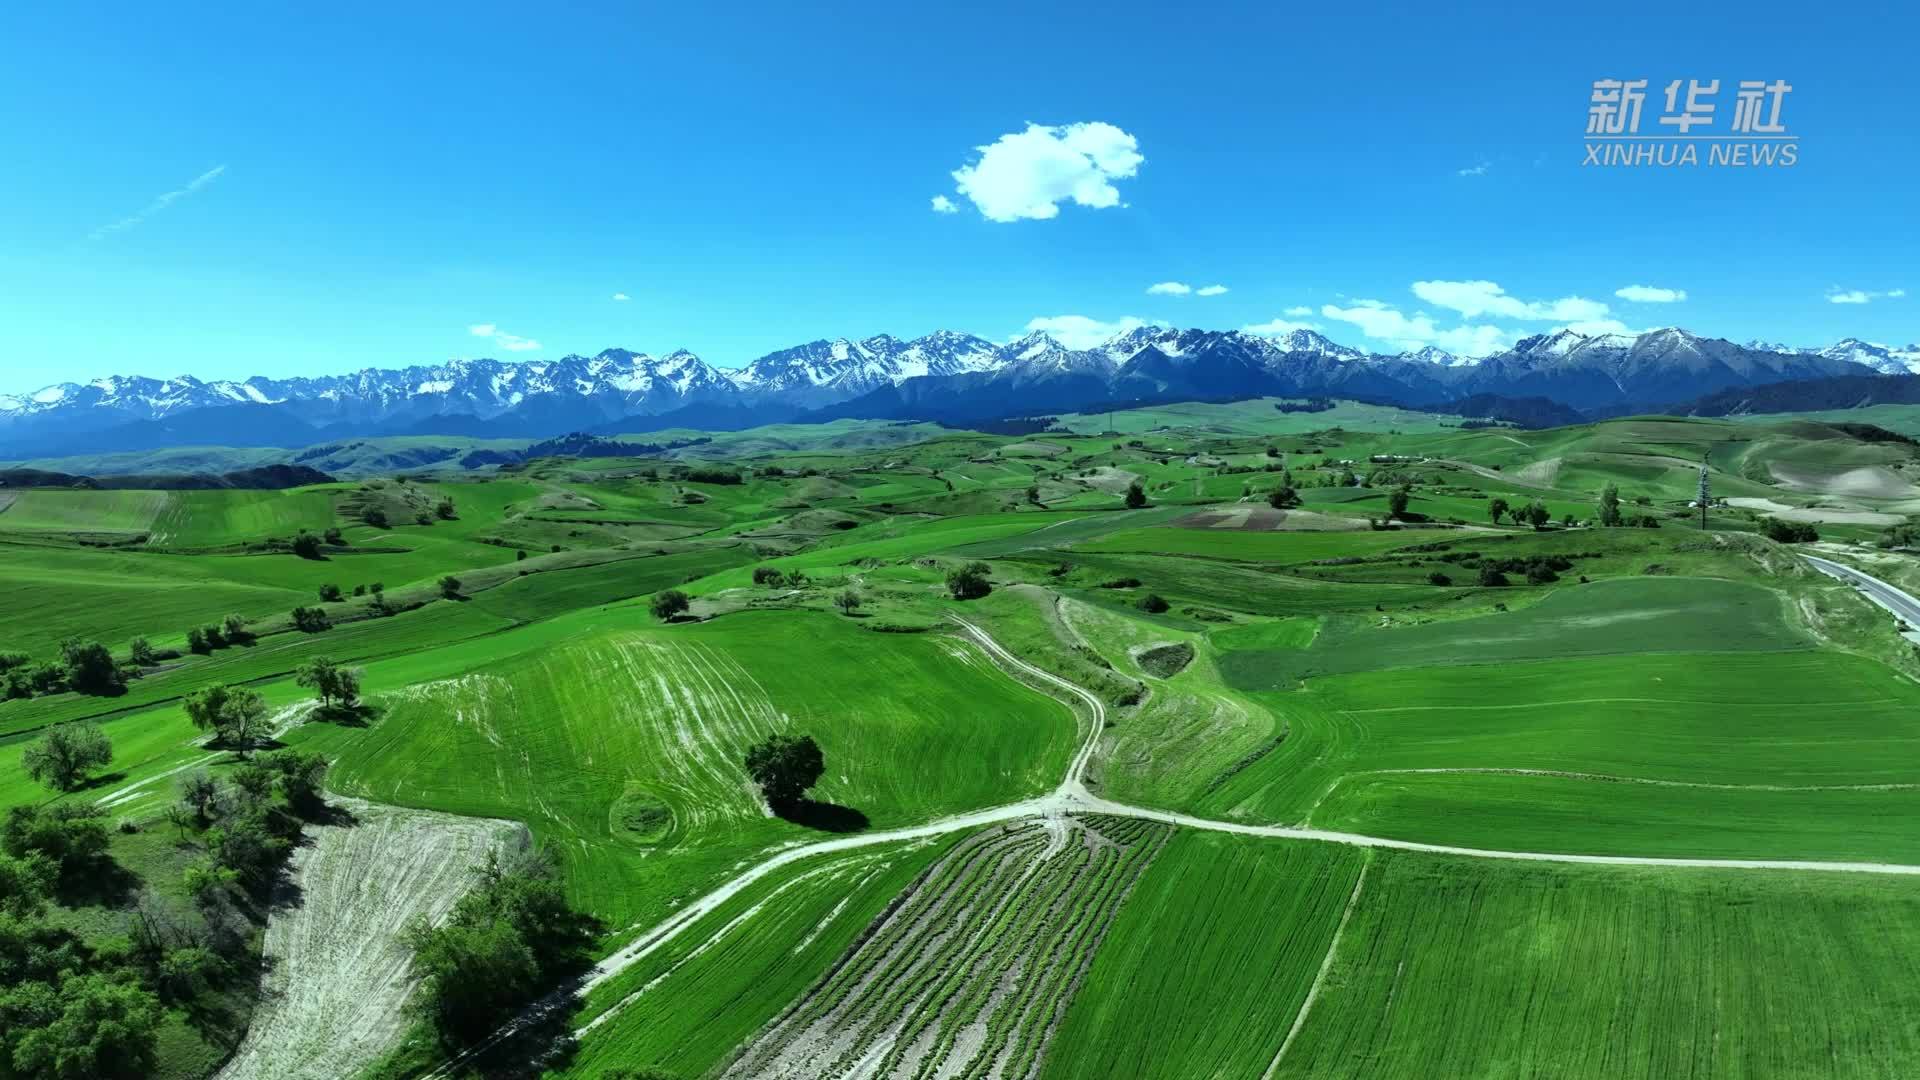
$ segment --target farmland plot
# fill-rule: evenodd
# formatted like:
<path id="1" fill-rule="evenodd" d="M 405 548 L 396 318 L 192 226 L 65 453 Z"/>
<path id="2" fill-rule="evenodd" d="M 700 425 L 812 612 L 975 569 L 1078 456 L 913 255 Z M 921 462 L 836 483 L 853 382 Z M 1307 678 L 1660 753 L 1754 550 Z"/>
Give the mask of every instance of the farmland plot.
<path id="1" fill-rule="evenodd" d="M 294 852 L 291 868 L 301 899 L 270 917 L 263 948 L 270 965 L 261 1002 L 235 1056 L 218 1075 L 220 1080 L 317 1080 L 354 1074 L 390 1047 L 406 1024 L 405 1002 L 412 988 L 408 952 L 399 935 L 416 916 L 437 923 L 475 880 L 473 871 L 489 851 L 502 850 L 520 830 L 507 822 L 419 812 L 353 802 L 344 807 L 352 816 L 351 824 L 313 826 L 308 843 Z"/>
<path id="2" fill-rule="evenodd" d="M 787 1075 L 818 1077 L 1037 1077 L 1051 1038 L 1128 893 L 1172 833 L 1167 827 L 1136 820 L 1051 818 L 1018 822 L 980 834 L 957 847 L 789 1011 L 755 1037 L 725 1072 L 728 1077 Z"/>

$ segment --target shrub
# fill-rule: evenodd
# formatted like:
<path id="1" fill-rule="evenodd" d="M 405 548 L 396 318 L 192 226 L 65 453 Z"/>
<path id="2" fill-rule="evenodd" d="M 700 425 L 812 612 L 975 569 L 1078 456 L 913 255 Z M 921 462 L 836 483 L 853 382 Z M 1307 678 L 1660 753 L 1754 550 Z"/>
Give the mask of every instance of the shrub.
<path id="1" fill-rule="evenodd" d="M 1478 585 L 1485 587 L 1503 587 L 1508 585 L 1509 581 L 1504 572 L 1490 565 L 1481 567 L 1478 579 Z"/>
<path id="2" fill-rule="evenodd" d="M 324 602 L 338 602 L 344 600 L 344 595 L 340 585 L 328 583 L 319 585 L 317 592 L 319 599 Z"/>
<path id="3" fill-rule="evenodd" d="M 1452 585 L 1452 580 L 1448 574 L 1436 571 L 1429 574 L 1428 581 L 1431 585 L 1443 587 Z"/>
<path id="4" fill-rule="evenodd" d="M 445 575 L 439 579 L 438 586 L 442 596 L 448 599 L 455 599 L 460 598 L 462 583 L 458 577 L 451 575 Z"/>
<path id="5" fill-rule="evenodd" d="M 1166 600 L 1157 594 L 1149 593 L 1142 597 L 1137 603 L 1139 608 L 1144 611 L 1155 614 L 1162 613 L 1168 610 L 1170 606 Z"/>
<path id="6" fill-rule="evenodd" d="M 22 766 L 27 775 L 55 790 L 66 791 L 77 787 L 90 770 L 110 764 L 113 755 L 110 740 L 98 726 L 90 722 L 77 721 L 52 726 L 41 738 L 28 746 L 22 755 Z"/>
<path id="7" fill-rule="evenodd" d="M 295 629 L 308 633 L 322 632 L 330 628 L 331 623 L 325 612 L 318 607 L 300 606 L 292 609 L 290 616 Z"/>
<path id="8" fill-rule="evenodd" d="M 125 680 L 107 648 L 102 643 L 84 641 L 76 637 L 64 640 L 61 645 L 66 682 L 74 690 L 81 693 L 98 695 L 114 693 L 124 688 Z"/>
<path id="9" fill-rule="evenodd" d="M 1812 523 L 1792 521 L 1771 517 L 1762 520 L 1762 529 L 1766 537 L 1780 543 L 1804 543 L 1817 541 L 1820 536 Z"/>
<path id="10" fill-rule="evenodd" d="M 307 559 L 320 559 L 322 556 L 320 548 L 321 544 L 320 538 L 302 530 L 292 541 L 292 550 L 297 556 Z"/>
<path id="11" fill-rule="evenodd" d="M 146 637 L 136 637 L 130 644 L 129 658 L 131 663 L 143 667 L 150 666 L 158 662 L 158 655 Z"/>
<path id="12" fill-rule="evenodd" d="M 192 628 L 187 631 L 186 638 L 189 651 L 196 654 L 208 654 L 212 649 L 206 639 L 204 630 L 200 628 Z"/>
<path id="13" fill-rule="evenodd" d="M 946 576 L 946 585 L 951 596 L 956 600 L 970 600 L 982 598 L 991 593 L 990 568 L 986 563 L 976 561 L 951 571 Z"/>

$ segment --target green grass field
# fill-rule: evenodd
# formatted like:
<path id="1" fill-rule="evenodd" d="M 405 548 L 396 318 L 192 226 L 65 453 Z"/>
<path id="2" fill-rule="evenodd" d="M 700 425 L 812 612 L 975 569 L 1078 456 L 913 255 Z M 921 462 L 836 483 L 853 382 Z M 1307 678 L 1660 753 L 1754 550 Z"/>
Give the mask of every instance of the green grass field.
<path id="1" fill-rule="evenodd" d="M 630 436 L 638 444 L 711 439 L 642 458 L 550 458 L 470 471 L 465 453 L 526 445 L 422 436 L 357 440 L 315 450 L 341 482 L 284 491 L 17 488 L 0 495 L 0 652 L 51 662 L 67 637 L 183 650 L 186 631 L 239 613 L 258 636 L 207 655 L 165 655 L 108 695 L 31 688 L 0 702 L 0 806 L 100 803 L 130 892 L 107 903 L 58 898 L 46 916 L 100 947 L 129 933 L 140 889 L 187 906 L 185 868 L 202 855 L 166 813 L 194 769 L 235 776 L 236 754 L 204 745 L 182 702 L 214 681 L 260 690 L 284 745 L 328 756 L 335 795 L 520 824 L 557 864 L 567 899 L 601 921 L 591 951 L 612 969 L 552 1015 L 579 1039 L 535 1070 L 518 1058 L 449 1068 L 465 1080 L 506 1073 L 595 1078 L 654 1068 L 682 1077 L 1906 1076 L 1920 1070 L 1912 955 L 1920 936 L 1920 882 L 1911 876 L 1461 858 L 1093 815 L 1061 790 L 1237 826 L 1295 826 L 1508 854 L 1920 864 L 1920 654 L 1887 614 L 1760 533 L 1767 513 L 1853 515 L 1819 527 L 1822 552 L 1913 587 L 1912 556 L 1868 545 L 1920 507 L 1920 451 L 1832 426 L 1867 415 L 1693 420 L 1644 416 L 1535 432 L 1365 405 L 1284 414 L 1263 400 L 1060 418 L 1062 430 L 1003 436 L 866 421 Z M 800 812 L 772 817 L 744 769 L 747 748 L 772 733 L 813 734 L 826 764 Z M 282 1006 L 236 983 L 228 1027 L 171 1008 L 159 1037 L 164 1076 L 209 1076 L 252 1010 Z M 114 756 L 77 790 L 56 793 L 25 774 L 22 756 L 51 724 L 97 722 Z M 445 1057 L 411 1020 L 336 1059 L 343 1076 L 422 1077 Z M 361 670 L 366 712 L 324 720 L 293 673 L 321 655 Z M 199 448 L 152 456 L 179 471 L 268 463 L 263 451 Z M 1085 689 L 1106 711 L 980 648 L 954 619 L 975 624 L 1019 661 Z M 1605 485 L 1658 528 L 1589 526 Z M 1491 499 L 1546 504 L 1552 528 L 1489 522 Z M 1264 502 L 1282 467 L 1295 473 L 1306 512 L 1280 518 Z M 1703 456 L 1721 496 L 1703 533 L 1688 509 Z M 273 543 L 332 528 L 345 542 L 303 559 Z M 984 562 L 988 595 L 955 599 L 949 575 Z M 1375 531 L 1401 483 L 1421 521 Z M 691 595 L 690 611 L 663 622 L 649 606 L 667 588 Z M 721 899 L 709 893 L 777 856 L 792 859 Z M 295 631 L 290 609 L 317 603 L 332 627 Z M 689 464 L 739 471 L 739 484 L 690 479 Z M 378 583 L 398 613 L 385 617 L 354 589 Z M 1559 568 L 1528 585 L 1525 562 Z M 1124 506 L 1135 479 L 1150 505 Z"/>

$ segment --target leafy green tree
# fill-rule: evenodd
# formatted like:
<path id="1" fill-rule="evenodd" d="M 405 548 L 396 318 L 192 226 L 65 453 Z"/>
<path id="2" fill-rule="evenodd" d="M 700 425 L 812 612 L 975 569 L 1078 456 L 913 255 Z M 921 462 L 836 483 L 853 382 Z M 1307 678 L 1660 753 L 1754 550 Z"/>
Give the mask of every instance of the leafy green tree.
<path id="1" fill-rule="evenodd" d="M 1488 510 L 1490 521 L 1494 524 L 1499 524 L 1502 516 L 1509 511 L 1509 503 L 1504 497 L 1495 497 L 1488 503 Z"/>
<path id="2" fill-rule="evenodd" d="M 991 591 L 990 566 L 983 562 L 975 561 L 951 571 L 946 576 L 945 582 L 951 596 L 957 600 L 972 600 L 987 596 Z"/>
<path id="3" fill-rule="evenodd" d="M 87 773 L 110 763 L 113 755 L 110 740 L 96 724 L 85 720 L 54 725 L 39 739 L 29 745 L 22 755 L 23 770 L 35 780 L 59 791 L 72 790 L 84 780 Z"/>
<path id="4" fill-rule="evenodd" d="M 351 710 L 359 703 L 360 671 L 344 668 L 329 657 L 317 656 L 296 668 L 296 685 L 315 690 L 321 708 L 325 710 Z"/>
<path id="5" fill-rule="evenodd" d="M 96 641 L 87 641 L 71 636 L 60 643 L 67 684 L 76 692 L 98 695 L 116 693 L 124 688 L 125 680 L 111 654 L 104 644 Z"/>
<path id="6" fill-rule="evenodd" d="M 650 611 L 659 621 L 668 621 L 690 609 L 690 599 L 687 594 L 677 589 L 663 589 L 654 595 L 649 604 Z"/>
<path id="7" fill-rule="evenodd" d="M 1615 483 L 1609 482 L 1602 491 L 1599 503 L 1598 514 L 1599 524 L 1604 527 L 1619 527 L 1623 522 L 1618 488 Z"/>
<path id="8" fill-rule="evenodd" d="M 445 496 L 435 505 L 435 515 L 442 520 L 454 520 L 457 516 L 455 502 L 451 496 Z"/>
<path id="9" fill-rule="evenodd" d="M 1149 503 L 1140 481 L 1134 480 L 1128 485 L 1123 502 L 1128 509 L 1135 509 L 1144 507 Z"/>
<path id="10" fill-rule="evenodd" d="M 843 614 L 850 616 L 862 606 L 863 599 L 860 593 L 853 588 L 849 587 L 835 595 L 834 604 Z"/>
<path id="11" fill-rule="evenodd" d="M 296 811 L 309 814 L 320 808 L 323 801 L 321 795 L 323 781 L 329 766 L 328 758 L 317 752 L 309 752 L 288 748 L 263 756 L 262 763 L 278 774 L 281 790 L 288 802 Z"/>
<path id="12" fill-rule="evenodd" d="M 1534 499 L 1525 507 L 1514 514 L 1516 520 L 1523 521 L 1537 531 L 1543 528 L 1551 519 L 1550 511 L 1540 500 Z"/>
<path id="13" fill-rule="evenodd" d="M 319 586 L 317 591 L 319 599 L 323 602 L 341 602 L 344 598 L 344 592 L 338 584 L 330 583 L 324 583 Z"/>
<path id="14" fill-rule="evenodd" d="M 311 560 L 317 560 L 322 558 L 321 547 L 321 538 L 303 530 L 293 540 L 291 546 L 292 550 L 298 557 Z"/>
<path id="15" fill-rule="evenodd" d="M 1389 517 L 1403 517 L 1406 513 L 1410 497 L 1410 488 L 1403 484 L 1390 493 L 1388 501 Z"/>
<path id="16" fill-rule="evenodd" d="M 55 866 L 46 856 L 36 853 L 21 857 L 0 853 L 0 918 L 27 919 L 39 914 L 52 890 L 56 876 Z M 7 966 L 0 963 L 0 970 Z"/>
<path id="17" fill-rule="evenodd" d="M 237 613 L 229 613 L 222 621 L 221 627 L 223 635 L 229 643 L 242 644 L 252 640 L 253 636 L 249 628 L 247 618 Z"/>
<path id="18" fill-rule="evenodd" d="M 206 639 L 204 630 L 200 628 L 190 628 L 186 634 L 187 645 L 190 652 L 203 655 L 211 652 L 211 647 Z"/>
<path id="19" fill-rule="evenodd" d="M 195 770 L 179 782 L 180 804 L 190 812 L 197 823 L 204 827 L 212 820 L 221 795 L 220 785 L 205 770 Z"/>
<path id="20" fill-rule="evenodd" d="M 1138 606 L 1141 610 L 1154 614 L 1163 613 L 1169 609 L 1169 603 L 1162 597 L 1157 594 L 1149 593 L 1139 599 Z"/>
<path id="21" fill-rule="evenodd" d="M 213 683 L 188 696 L 184 703 L 185 712 L 198 729 L 213 731 L 217 741 L 244 754 L 265 731 L 266 706 L 263 698 L 254 690 Z"/>
<path id="22" fill-rule="evenodd" d="M 146 637 L 136 637 L 131 641 L 129 651 L 129 662 L 140 667 L 147 667 L 156 664 L 160 658 Z"/>
<path id="23" fill-rule="evenodd" d="M 753 584 L 771 588 L 781 588 L 786 582 L 786 576 L 780 569 L 770 566 L 764 566 L 755 567 L 752 573 Z"/>
<path id="24" fill-rule="evenodd" d="M 814 785 L 824 773 L 824 759 L 820 747 L 810 735 L 775 734 L 750 748 L 745 757 L 745 767 L 749 776 L 759 787 L 768 805 L 777 813 L 790 811 L 804 802 L 806 791 Z"/>
<path id="25" fill-rule="evenodd" d="M 1272 508 L 1282 510 L 1296 508 L 1301 504 L 1300 496 L 1290 482 L 1283 482 L 1282 485 L 1269 492 L 1268 497 L 1269 504 Z"/>
<path id="26" fill-rule="evenodd" d="M 1438 571 L 1434 571 L 1428 575 L 1428 580 L 1431 585 L 1444 587 L 1452 585 L 1452 579 L 1448 574 Z"/>
<path id="27" fill-rule="evenodd" d="M 156 1064 L 157 1034 L 163 1015 L 155 995 L 140 986 L 95 971 L 65 978 L 28 1012 L 35 1014 L 30 1022 L 21 1024 L 11 1063 L 20 1075 L 58 1080 L 92 1080 L 96 1078 L 151 1076 Z"/>
<path id="28" fill-rule="evenodd" d="M 64 802 L 45 807 L 27 805 L 10 807 L 0 827 L 0 849 L 16 858 L 29 858 L 37 854 L 48 860 L 57 876 L 66 880 L 88 873 L 107 853 L 109 839 L 103 811 L 95 805 L 77 802 Z"/>
<path id="29" fill-rule="evenodd" d="M 1817 541 L 1820 535 L 1812 523 L 1791 521 L 1769 516 L 1761 521 L 1764 536 L 1779 543 L 1805 543 Z"/>
<path id="30" fill-rule="evenodd" d="M 443 597 L 450 599 L 457 599 L 461 596 L 462 581 L 454 575 L 445 575 L 439 579 L 438 586 Z"/>
<path id="31" fill-rule="evenodd" d="M 1503 587 L 1508 585 L 1509 581 L 1504 572 L 1494 566 L 1484 566 L 1479 570 L 1478 583 L 1484 587 Z"/>
<path id="32" fill-rule="evenodd" d="M 323 609 L 311 606 L 297 606 L 289 614 L 294 629 L 307 633 L 320 633 L 330 628 L 331 622 Z"/>

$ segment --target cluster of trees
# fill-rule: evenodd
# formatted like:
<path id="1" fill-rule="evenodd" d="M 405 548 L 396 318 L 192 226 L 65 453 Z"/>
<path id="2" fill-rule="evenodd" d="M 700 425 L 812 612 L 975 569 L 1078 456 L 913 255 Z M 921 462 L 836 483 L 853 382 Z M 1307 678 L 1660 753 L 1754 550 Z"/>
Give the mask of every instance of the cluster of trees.
<path id="1" fill-rule="evenodd" d="M 127 663 L 118 662 L 101 642 L 70 637 L 61 642 L 59 658 L 36 662 L 23 652 L 0 653 L 0 699 L 25 698 L 70 690 L 90 695 L 112 695 L 122 692 L 128 679 L 138 677 L 142 666 L 156 661 L 157 655 L 145 639 L 137 639 Z"/>
<path id="2" fill-rule="evenodd" d="M 317 535 L 302 529 L 291 542 L 291 548 L 294 554 L 302 558 L 316 560 L 324 558 L 322 545 L 337 547 L 346 546 L 347 542 L 341 530 L 336 527 L 325 529 L 323 534 Z"/>
<path id="3" fill-rule="evenodd" d="M 479 884 L 458 901 L 447 919 L 437 927 L 422 916 L 406 932 L 415 971 L 424 978 L 414 1006 L 448 1048 L 458 1048 L 479 1041 L 559 983 L 586 969 L 591 963 L 591 945 L 600 928 L 595 919 L 570 907 L 549 860 L 539 853 L 526 853 L 504 860 L 492 854 L 478 870 Z"/>
<path id="4" fill-rule="evenodd" d="M 972 600 L 987 596 L 992 588 L 990 580 L 991 568 L 986 562 L 974 561 L 949 571 L 945 579 L 946 586 L 951 596 L 957 600 Z"/>
<path id="5" fill-rule="evenodd" d="M 303 633 L 317 633 L 327 631 L 331 626 L 331 621 L 325 610 L 316 606 L 301 605 L 294 608 L 290 613 L 290 618 L 293 628 Z"/>
<path id="6" fill-rule="evenodd" d="M 1511 506 L 1505 498 L 1495 497 L 1489 501 L 1488 508 L 1489 518 L 1493 524 L 1499 524 L 1503 516 L 1508 516 L 1515 525 L 1527 524 L 1536 530 L 1541 529 L 1552 520 L 1550 512 L 1540 500 L 1535 499 L 1523 506 Z"/>
<path id="7" fill-rule="evenodd" d="M 321 712 L 333 713 L 352 712 L 358 708 L 361 677 L 360 670 L 344 668 L 329 657 L 316 656 L 296 669 L 296 685 L 315 690 Z"/>
<path id="8" fill-rule="evenodd" d="M 1908 548 L 1920 544 L 1920 531 L 1914 525 L 1904 523 L 1890 526 L 1876 542 L 1876 545 L 1884 549 Z"/>
<path id="9" fill-rule="evenodd" d="M 1761 522 L 1763 532 L 1766 537 L 1779 543 L 1804 543 L 1817 541 L 1819 537 L 1818 531 L 1812 523 L 1792 521 L 1773 517 L 1766 517 Z"/>
<path id="10" fill-rule="evenodd" d="M 237 613 L 230 613 L 219 623 L 189 629 L 186 636 L 189 651 L 203 656 L 214 650 L 234 645 L 246 645 L 255 639 L 246 619 Z"/>
<path id="11" fill-rule="evenodd" d="M 108 835 L 102 812 L 90 805 L 75 803 L 46 808 L 22 805 L 9 810 L 0 828 L 0 1075 L 36 1080 L 151 1076 L 155 1066 L 157 1033 L 163 1014 L 156 973 L 148 968 L 138 946 L 93 950 L 70 931 L 47 922 L 45 908 L 55 892 L 103 875 L 101 865 L 107 858 Z"/>
<path id="12" fill-rule="evenodd" d="M 737 469 L 709 466 L 697 466 L 688 469 L 683 476 L 686 482 L 722 485 L 737 485 L 743 483 L 743 476 Z"/>
<path id="13" fill-rule="evenodd" d="M 755 568 L 752 574 L 753 584 L 771 589 L 790 588 L 805 588 L 811 581 L 803 571 L 796 570 L 784 572 L 778 568 L 764 565 Z"/>

